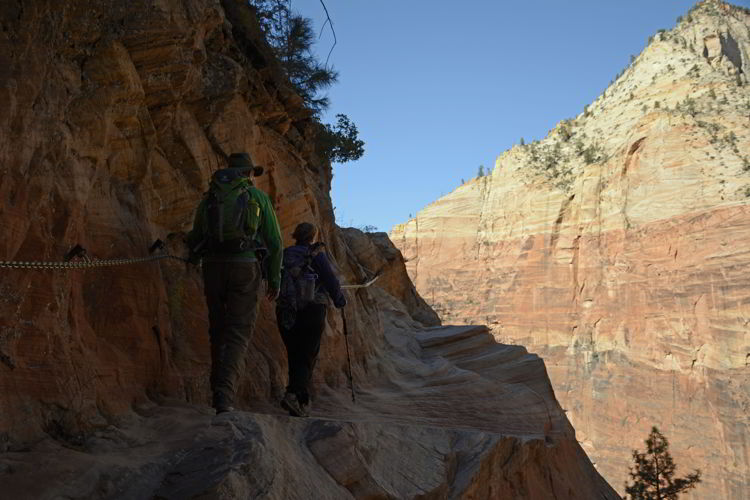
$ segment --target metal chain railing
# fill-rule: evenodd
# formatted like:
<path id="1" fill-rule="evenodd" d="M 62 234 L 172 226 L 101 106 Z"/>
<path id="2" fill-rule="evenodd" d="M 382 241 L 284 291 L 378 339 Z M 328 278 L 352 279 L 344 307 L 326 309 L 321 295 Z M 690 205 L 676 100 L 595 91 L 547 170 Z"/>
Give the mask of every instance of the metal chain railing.
<path id="1" fill-rule="evenodd" d="M 35 261 L 0 261 L 0 268 L 25 269 L 77 269 L 115 266 L 133 264 L 168 259 L 187 260 L 176 256 L 168 255 L 157 255 L 148 257 L 125 259 L 82 260 L 72 261 L 59 261 L 55 262 Z"/>
<path id="2" fill-rule="evenodd" d="M 162 254 L 136 258 L 102 259 L 91 259 L 87 257 L 87 253 L 85 249 L 79 245 L 77 245 L 67 253 L 64 261 L 0 261 L 0 268 L 21 269 L 49 270 L 62 269 L 82 269 L 125 265 L 142 263 L 167 259 L 175 259 L 186 263 L 187 259 L 169 254 Z M 162 250 L 166 247 L 161 240 L 157 240 L 149 250 L 149 254 L 157 250 Z M 80 260 L 72 260 L 77 257 Z"/>

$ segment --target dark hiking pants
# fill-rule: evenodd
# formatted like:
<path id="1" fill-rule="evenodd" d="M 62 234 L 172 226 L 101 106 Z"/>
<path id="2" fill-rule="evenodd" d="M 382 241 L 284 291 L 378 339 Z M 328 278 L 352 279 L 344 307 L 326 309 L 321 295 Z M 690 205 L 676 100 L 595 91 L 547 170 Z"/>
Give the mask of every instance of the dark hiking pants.
<path id="1" fill-rule="evenodd" d="M 211 370 L 210 383 L 213 394 L 213 405 L 232 405 L 237 389 L 239 376 L 243 369 L 246 351 L 253 332 L 256 319 L 258 298 L 261 282 L 260 266 L 258 262 L 203 262 L 204 289 L 209 313 L 209 332 L 211 347 Z"/>
<path id="2" fill-rule="evenodd" d="M 295 394 L 300 404 L 309 404 L 309 392 L 312 375 L 320 349 L 321 337 L 325 324 L 326 306 L 321 304 L 310 304 L 297 314 L 296 322 L 291 329 L 280 328 L 280 332 L 287 351 L 289 373 L 287 391 Z"/>

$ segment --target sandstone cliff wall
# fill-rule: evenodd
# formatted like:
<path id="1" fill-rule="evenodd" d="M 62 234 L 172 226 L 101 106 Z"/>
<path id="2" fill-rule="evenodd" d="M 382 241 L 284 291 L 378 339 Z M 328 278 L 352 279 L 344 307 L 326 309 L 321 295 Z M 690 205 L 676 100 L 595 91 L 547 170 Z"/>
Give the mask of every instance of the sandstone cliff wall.
<path id="1" fill-rule="evenodd" d="M 329 190 L 332 170 L 313 153 L 309 115 L 298 96 L 285 84 L 262 42 L 249 10 L 239 3 L 195 0 L 184 2 L 7 2 L 1 13 L 0 94 L 4 110 L 0 118 L 2 254 L 3 260 L 58 260 L 77 242 L 97 258 L 144 255 L 155 238 L 166 239 L 172 252 L 185 252 L 181 240 L 212 171 L 225 165 L 225 156 L 234 151 L 249 151 L 267 172 L 256 181 L 275 203 L 286 242 L 294 226 L 304 220 L 319 224 L 331 253 L 337 258 L 347 281 L 364 277 L 335 232 Z M 70 433 L 125 410 L 147 395 L 166 394 L 199 403 L 207 402 L 207 322 L 199 274 L 176 261 L 88 271 L 36 272 L 3 269 L 0 279 L 0 428 L 14 436 L 33 435 L 46 428 L 63 428 Z M 272 306 L 264 301 L 248 364 L 243 399 L 275 397 L 283 386 L 282 346 L 272 320 Z M 319 375 L 333 385 L 344 384 L 340 322 L 333 317 Z M 350 321 L 370 326 L 378 317 L 355 306 Z M 369 348 L 358 343 L 355 347 L 366 354 Z"/>
<path id="2" fill-rule="evenodd" d="M 407 268 L 421 295 L 439 312 L 444 323 L 488 324 L 498 341 L 524 345 L 544 358 L 557 395 L 576 429 L 578 438 L 603 475 L 620 491 L 626 479 L 631 449 L 640 448 L 651 426 L 656 424 L 669 438 L 680 469 L 702 468 L 705 480 L 693 497 L 746 499 L 750 490 L 750 363 L 750 155 L 750 14 L 719 2 L 704 2 L 674 29 L 658 35 L 622 76 L 579 117 L 562 122 L 541 142 L 515 147 L 500 156 L 491 175 L 472 180 L 419 212 L 415 218 L 393 229 L 391 237 L 407 259 Z"/>
<path id="3" fill-rule="evenodd" d="M 257 182 L 275 203 L 285 238 L 300 221 L 316 222 L 345 282 L 358 282 L 380 271 L 378 286 L 350 293 L 346 312 L 357 404 L 350 402 L 342 316 L 331 309 L 316 374 L 314 419 L 290 420 L 276 405 L 285 381 L 285 358 L 269 303 L 263 302 L 238 401 L 241 411 L 215 417 L 209 408 L 207 324 L 199 274 L 173 261 L 95 270 L 62 272 L 3 269 L 0 273 L 0 492 L 12 498 L 363 498 L 547 498 L 617 497 L 588 461 L 554 395 L 541 360 L 520 347 L 498 345 L 482 327 L 440 328 L 437 316 L 416 293 L 407 277 L 402 256 L 385 237 L 336 228 L 329 193 L 332 170 L 313 153 L 309 113 L 281 78 L 243 1 L 192 0 L 63 2 L 5 1 L 0 10 L 0 204 L 0 260 L 58 260 L 77 242 L 96 258 L 144 255 L 155 238 L 166 239 L 170 252 L 184 254 L 181 238 L 211 174 L 232 151 L 248 151 L 267 171 Z"/>

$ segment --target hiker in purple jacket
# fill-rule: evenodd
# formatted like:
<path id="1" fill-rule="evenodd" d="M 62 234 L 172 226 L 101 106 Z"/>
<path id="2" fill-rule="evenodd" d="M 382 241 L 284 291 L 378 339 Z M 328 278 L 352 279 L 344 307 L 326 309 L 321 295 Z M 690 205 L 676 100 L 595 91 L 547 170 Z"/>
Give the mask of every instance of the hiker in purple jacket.
<path id="1" fill-rule="evenodd" d="M 286 392 L 280 404 L 291 416 L 308 417 L 307 408 L 310 403 L 310 383 L 319 352 L 322 332 L 325 326 L 326 308 L 330 297 L 337 308 L 346 306 L 346 299 L 341 290 L 339 281 L 332 268 L 324 249 L 324 243 L 314 243 L 317 233 L 316 227 L 309 223 L 301 223 L 295 229 L 293 234 L 296 244 L 285 249 L 283 255 L 283 266 L 281 292 L 276 309 L 278 326 L 288 354 L 289 377 Z M 305 278 L 309 279 L 310 291 L 307 298 L 300 298 L 299 285 Z"/>

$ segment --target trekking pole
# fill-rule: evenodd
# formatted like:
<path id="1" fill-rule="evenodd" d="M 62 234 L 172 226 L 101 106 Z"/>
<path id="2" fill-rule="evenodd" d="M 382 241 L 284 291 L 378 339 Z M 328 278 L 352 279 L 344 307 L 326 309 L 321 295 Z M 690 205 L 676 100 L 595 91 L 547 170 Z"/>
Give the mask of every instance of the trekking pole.
<path id="1" fill-rule="evenodd" d="M 346 317 L 342 307 L 342 316 L 344 333 L 347 353 L 348 367 L 348 376 L 350 384 L 352 398 L 352 402 L 356 403 L 355 393 L 353 381 L 352 369 L 348 338 L 349 335 Z M 380 276 L 381 272 L 380 270 L 369 280 L 359 284 L 347 284 L 341 285 L 341 289 L 353 289 L 357 290 L 362 288 L 366 288 L 372 285 Z"/>
<path id="2" fill-rule="evenodd" d="M 343 328 L 344 332 L 348 364 L 348 377 L 350 385 L 351 391 L 352 402 L 356 404 L 355 391 L 353 383 L 352 367 L 349 347 L 348 338 L 348 330 L 346 318 L 343 307 L 342 310 Z"/>

